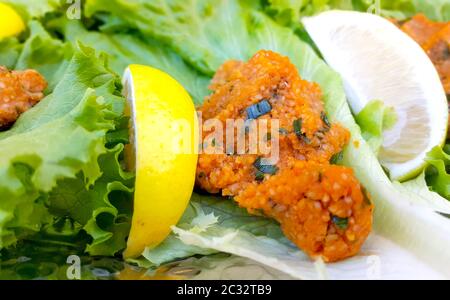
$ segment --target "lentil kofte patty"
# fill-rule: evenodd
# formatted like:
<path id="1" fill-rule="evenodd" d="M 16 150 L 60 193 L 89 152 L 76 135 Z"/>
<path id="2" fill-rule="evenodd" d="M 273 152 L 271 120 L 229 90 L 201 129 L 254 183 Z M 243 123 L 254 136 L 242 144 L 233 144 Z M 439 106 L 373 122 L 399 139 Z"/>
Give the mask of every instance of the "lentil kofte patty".
<path id="1" fill-rule="evenodd" d="M 321 89 L 317 84 L 302 80 L 295 66 L 285 57 L 270 51 L 259 51 L 246 63 L 230 60 L 220 67 L 212 81 L 210 88 L 213 93 L 205 99 L 204 105 L 199 109 L 204 120 L 215 118 L 225 125 L 226 119 L 278 119 L 280 124 L 279 147 L 279 159 L 276 165 L 261 167 L 259 161 L 263 155 L 256 153 L 235 154 L 235 153 L 200 154 L 196 177 L 197 186 L 211 193 L 220 193 L 225 196 L 233 197 L 241 207 L 245 208 L 252 214 L 261 214 L 273 218 L 279 222 L 286 236 L 300 248 L 313 258 L 321 257 L 328 262 L 337 261 L 356 254 L 371 231 L 373 206 L 350 168 L 331 164 L 332 160 L 340 154 L 350 138 L 350 132 L 340 125 L 329 121 L 324 111 Z M 252 108 L 262 104 L 268 108 L 259 115 L 251 116 Z M 206 137 L 210 132 L 203 129 L 202 136 Z"/>
<path id="2" fill-rule="evenodd" d="M 15 71 L 11 71 L 4 67 L 0 66 L 0 129 L 9 126 L 17 120 L 20 115 L 28 110 L 40 101 L 44 97 L 44 93 L 43 93 L 47 86 L 46 80 L 36 70 Z"/>

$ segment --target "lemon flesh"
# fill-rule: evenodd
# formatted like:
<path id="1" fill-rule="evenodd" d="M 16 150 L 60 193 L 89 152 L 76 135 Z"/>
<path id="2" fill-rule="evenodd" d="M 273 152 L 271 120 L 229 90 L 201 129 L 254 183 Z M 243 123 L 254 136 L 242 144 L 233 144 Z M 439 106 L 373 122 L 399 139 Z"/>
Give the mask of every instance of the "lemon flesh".
<path id="1" fill-rule="evenodd" d="M 426 54 L 417 43 L 386 19 L 372 14 L 346 11 L 329 11 L 313 17 L 303 19 L 305 28 L 323 55 L 328 64 L 342 76 L 350 107 L 356 115 L 371 101 L 380 99 L 387 106 L 394 108 L 398 119 L 395 125 L 384 133 L 382 146 L 379 157 L 380 163 L 388 169 L 391 179 L 402 181 L 416 176 L 426 165 L 424 158 L 432 148 L 445 143 L 448 119 L 448 110 L 446 96 L 436 69 Z"/>
<path id="2" fill-rule="evenodd" d="M 131 121 L 131 148 L 127 149 L 126 155 L 129 167 L 135 170 L 136 175 L 133 216 L 131 229 L 124 255 L 127 258 L 140 256 L 146 247 L 152 248 L 157 246 L 167 237 L 171 230 L 171 226 L 176 225 L 186 208 L 192 193 L 195 179 L 195 173 L 198 155 L 197 148 L 198 121 L 193 101 L 183 87 L 174 79 L 167 74 L 151 67 L 131 64 L 125 72 L 124 79 L 124 91 L 129 102 Z"/>
<path id="3" fill-rule="evenodd" d="M 25 25 L 22 19 L 16 11 L 11 7 L 3 3 L 0 3 L 0 40 L 9 37 L 14 36 L 20 33 L 25 29 Z"/>

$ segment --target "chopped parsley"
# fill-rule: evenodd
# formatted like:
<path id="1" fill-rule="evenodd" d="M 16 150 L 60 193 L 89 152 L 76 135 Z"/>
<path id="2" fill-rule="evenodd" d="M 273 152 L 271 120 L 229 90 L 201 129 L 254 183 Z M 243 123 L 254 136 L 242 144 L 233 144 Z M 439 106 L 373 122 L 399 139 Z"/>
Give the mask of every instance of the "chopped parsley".
<path id="1" fill-rule="evenodd" d="M 257 158 L 253 164 L 253 166 L 257 169 L 256 176 L 256 180 L 261 180 L 264 178 L 264 174 L 268 174 L 273 175 L 277 173 L 278 169 L 278 167 L 274 165 L 265 165 L 261 163 L 262 158 L 260 157 L 258 158 Z"/>
<path id="2" fill-rule="evenodd" d="M 343 230 L 347 228 L 348 226 L 348 218 L 341 218 L 337 216 L 332 216 L 332 221 L 338 228 Z"/>
<path id="3" fill-rule="evenodd" d="M 294 134 L 295 133 L 297 137 L 297 138 L 301 140 L 307 144 L 311 144 L 311 140 L 307 137 L 305 133 L 302 132 L 302 120 L 301 118 L 293 121 Z"/>

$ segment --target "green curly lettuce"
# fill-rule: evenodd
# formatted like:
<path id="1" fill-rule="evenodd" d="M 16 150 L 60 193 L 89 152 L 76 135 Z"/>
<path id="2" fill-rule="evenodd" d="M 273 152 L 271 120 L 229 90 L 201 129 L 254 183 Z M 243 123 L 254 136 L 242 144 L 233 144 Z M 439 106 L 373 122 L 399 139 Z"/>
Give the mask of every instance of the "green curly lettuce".
<path id="1" fill-rule="evenodd" d="M 10 5 L 16 9 L 22 17 L 26 20 L 43 17 L 46 14 L 57 10 L 67 1 L 59 0 L 35 0 L 31 1 L 27 0 L 0 0 L 0 3 L 5 3 Z"/>
<path id="2" fill-rule="evenodd" d="M 27 24 L 30 32 L 30 37 L 24 42 L 19 56 L 18 56 L 14 66 L 17 69 L 23 69 L 30 68 L 38 70 L 45 78 L 49 84 L 49 90 L 53 90 L 64 74 L 66 68 L 73 54 L 72 46 L 52 37 L 44 28 L 40 22 L 32 20 Z"/>
<path id="3" fill-rule="evenodd" d="M 219 197 L 199 195 L 194 193 L 191 199 L 190 204 L 177 226 L 181 230 L 185 230 L 204 235 L 207 232 L 216 232 L 226 229 L 232 232 L 241 231 L 257 237 L 267 237 L 277 241 L 281 244 L 290 244 L 284 236 L 278 224 L 271 220 L 264 217 L 256 216 L 250 216 L 245 209 L 240 208 L 231 200 Z M 181 258 L 189 257 L 198 254 L 207 255 L 219 252 L 218 250 L 211 249 L 184 244 L 173 232 L 164 242 L 154 249 L 146 248 L 142 255 L 142 259 L 136 261 L 139 265 L 147 267 L 154 267 Z"/>
<path id="4" fill-rule="evenodd" d="M 131 26 L 140 30 L 147 39 L 156 39 L 167 44 L 185 60 L 205 74 L 212 76 L 220 65 L 229 57 L 230 53 L 236 58 L 245 58 L 247 51 L 247 43 L 243 43 L 248 33 L 244 30 L 245 24 L 238 6 L 235 1 L 231 1 L 225 5 L 222 0 L 217 3 L 221 10 L 216 9 L 216 3 L 212 1 L 180 1 L 174 0 L 149 2 L 144 0 L 132 1 L 119 0 L 112 3 L 106 0 L 86 1 L 85 12 L 88 17 L 99 11 L 106 11 L 117 17 L 122 19 Z M 192 11 L 185 23 L 169 17 L 175 10 L 182 12 Z M 210 52 L 211 48 L 217 50 L 213 56 Z M 192 33 L 197 32 L 196 38 L 192 40 Z M 227 17 L 232 15 L 237 16 L 231 19 Z M 189 49 L 189 54 L 186 53 L 185 49 Z M 219 26 L 226 26 L 225 30 Z"/>
<path id="5" fill-rule="evenodd" d="M 301 17 L 314 15 L 324 11 L 333 9 L 346 10 L 352 10 L 364 12 L 376 13 L 388 17 L 403 20 L 419 13 L 425 14 L 428 18 L 438 21 L 450 21 L 450 2 L 447 0 L 435 0 L 431 1 L 425 0 L 319 0 L 305 0 L 301 1 L 281 0 L 263 0 L 263 8 L 265 12 L 282 25 L 291 27 L 297 29 L 301 27 L 300 22 Z"/>
<path id="6" fill-rule="evenodd" d="M 372 149 L 373 152 L 378 156 L 379 151 L 382 145 L 383 139 L 383 135 L 384 131 L 389 129 L 393 127 L 397 121 L 397 116 L 394 109 L 391 107 L 386 107 L 382 101 L 378 100 L 375 100 L 370 102 L 355 116 L 355 120 L 361 128 L 362 136 Z"/>
<path id="7" fill-rule="evenodd" d="M 426 160 L 430 166 L 426 171 L 426 176 L 427 182 L 433 190 L 448 199 L 450 199 L 450 175 L 448 171 L 448 166 L 450 166 L 450 155 L 444 151 L 441 147 L 434 147 L 427 155 Z"/>
<path id="8" fill-rule="evenodd" d="M 2 61 L 4 66 L 8 67 L 6 68 L 11 68 L 15 66 L 20 54 L 22 48 L 22 44 L 16 39 L 18 38 L 9 38 L 1 40 L 0 41 L 0 61 Z"/>
<path id="9" fill-rule="evenodd" d="M 78 224 L 71 234 L 77 235 L 81 229 L 90 236 L 86 240 L 85 250 L 94 255 L 113 255 L 126 246 L 125 239 L 128 233 L 131 214 L 132 175 L 123 172 L 118 161 L 127 137 L 123 133 L 128 123 L 123 120 L 125 101 L 120 95 L 120 79 L 107 68 L 105 56 L 97 56 L 94 50 L 81 45 L 75 47 L 52 38 L 35 20 L 30 25 L 30 36 L 26 41 L 15 65 L 16 69 L 35 68 L 49 79 L 48 95 L 35 107 L 22 115 L 11 129 L 0 133 L 0 236 L 0 249 L 12 246 L 19 240 L 31 239 L 44 230 L 51 230 L 61 218 L 69 218 Z"/>
<path id="10" fill-rule="evenodd" d="M 164 71 L 171 75 L 187 89 L 196 104 L 200 104 L 208 93 L 209 78 L 197 71 L 191 68 L 181 57 L 169 48 L 152 39 L 144 39 L 136 33 L 132 35 L 120 32 L 116 32 L 116 28 L 112 28 L 110 21 L 108 27 L 101 25 L 101 31 L 96 31 L 88 30 L 82 23 L 75 20 L 68 20 L 64 17 L 50 21 L 48 26 L 64 35 L 66 40 L 74 44 L 79 42 L 103 52 L 108 53 L 109 61 L 109 66 L 118 74 L 122 74 L 128 65 L 133 64 L 140 64 L 149 65 Z M 111 18 L 106 19 L 108 22 Z"/>

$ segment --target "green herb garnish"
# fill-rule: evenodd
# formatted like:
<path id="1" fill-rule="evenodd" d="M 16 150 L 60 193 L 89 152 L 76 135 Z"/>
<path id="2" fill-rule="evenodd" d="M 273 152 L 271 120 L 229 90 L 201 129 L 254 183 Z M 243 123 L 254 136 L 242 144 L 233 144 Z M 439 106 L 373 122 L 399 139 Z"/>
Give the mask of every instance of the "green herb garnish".
<path id="1" fill-rule="evenodd" d="M 297 119 L 293 121 L 293 125 L 294 131 L 297 137 L 301 140 L 307 144 L 311 144 L 311 140 L 307 137 L 305 133 L 302 132 L 302 119 Z"/>
<path id="2" fill-rule="evenodd" d="M 258 181 L 263 181 L 265 177 L 265 174 L 258 170 L 257 169 L 255 176 L 255 180 Z"/>
<path id="3" fill-rule="evenodd" d="M 295 134 L 299 137 L 300 136 L 303 134 L 301 130 L 302 126 L 302 119 L 297 119 L 293 121 L 293 126 Z"/>
<path id="4" fill-rule="evenodd" d="M 321 119 L 327 127 L 331 127 L 331 124 L 325 112 L 323 110 L 321 113 Z"/>
<path id="5" fill-rule="evenodd" d="M 278 171 L 278 167 L 274 165 L 265 165 L 261 163 L 262 158 L 260 157 L 256 159 L 253 165 L 257 170 L 259 172 L 263 174 L 267 174 L 274 175 Z M 261 177 L 259 176 L 258 176 L 258 172 L 256 177 Z"/>
<path id="6" fill-rule="evenodd" d="M 330 162 L 332 164 L 338 164 L 343 158 L 343 153 L 342 151 L 340 152 L 335 154 L 331 157 Z"/>
<path id="7" fill-rule="evenodd" d="M 343 230 L 347 228 L 348 226 L 348 218 L 341 218 L 337 216 L 332 216 L 332 221 L 338 228 Z"/>

